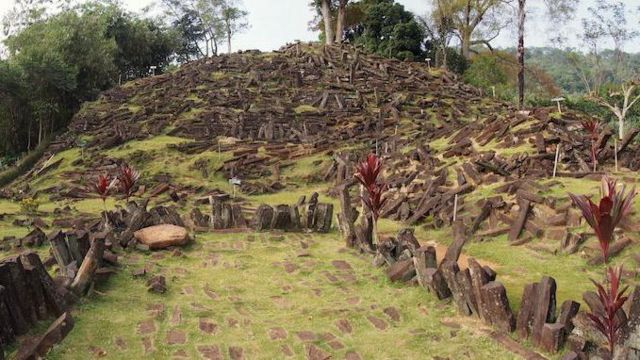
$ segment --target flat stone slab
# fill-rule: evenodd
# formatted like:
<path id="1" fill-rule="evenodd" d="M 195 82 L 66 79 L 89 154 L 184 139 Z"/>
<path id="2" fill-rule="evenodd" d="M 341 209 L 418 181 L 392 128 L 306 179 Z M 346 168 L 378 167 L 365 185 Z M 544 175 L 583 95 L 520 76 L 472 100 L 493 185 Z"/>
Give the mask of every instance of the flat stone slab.
<path id="1" fill-rule="evenodd" d="M 198 346 L 198 348 L 197 349 L 203 359 L 208 360 L 220 360 L 224 359 L 224 358 L 221 353 L 219 347 L 214 345 L 210 345 L 205 346 Z"/>
<path id="2" fill-rule="evenodd" d="M 170 246 L 184 246 L 189 240 L 187 229 L 183 227 L 169 224 L 162 224 L 144 228 L 135 232 L 134 233 L 134 237 L 141 243 L 148 246 L 151 250 L 168 248 Z"/>
<path id="3" fill-rule="evenodd" d="M 269 329 L 269 335 L 271 339 L 271 340 L 275 340 L 286 339 L 287 337 L 287 333 L 285 329 L 281 327 L 275 327 L 277 328 L 273 328 Z"/>
<path id="4" fill-rule="evenodd" d="M 167 334 L 166 339 L 166 343 L 170 345 L 181 344 L 187 343 L 186 342 L 186 334 L 183 332 L 179 330 L 170 330 Z"/>

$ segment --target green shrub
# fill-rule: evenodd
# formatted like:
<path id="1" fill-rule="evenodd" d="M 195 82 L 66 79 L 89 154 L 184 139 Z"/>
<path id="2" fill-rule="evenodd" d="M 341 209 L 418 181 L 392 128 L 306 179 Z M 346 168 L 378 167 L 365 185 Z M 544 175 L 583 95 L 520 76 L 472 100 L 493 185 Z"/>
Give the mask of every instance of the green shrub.
<path id="1" fill-rule="evenodd" d="M 46 141 L 41 144 L 41 145 L 25 156 L 20 160 L 18 162 L 15 166 L 1 172 L 0 173 L 0 187 L 6 186 L 20 176 L 25 173 L 33 167 L 43 155 L 50 142 Z"/>

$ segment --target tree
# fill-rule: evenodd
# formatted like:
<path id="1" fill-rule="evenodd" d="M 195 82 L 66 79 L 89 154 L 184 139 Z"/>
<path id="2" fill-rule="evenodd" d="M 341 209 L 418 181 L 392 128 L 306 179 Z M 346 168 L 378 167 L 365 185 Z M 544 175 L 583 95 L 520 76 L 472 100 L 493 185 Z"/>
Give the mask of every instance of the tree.
<path id="1" fill-rule="evenodd" d="M 451 17 L 451 12 L 444 7 L 451 6 L 451 3 L 444 0 L 433 0 L 433 9 L 430 16 L 419 17 L 419 19 L 428 36 L 432 41 L 427 43 L 427 50 L 432 47 L 431 43 L 435 46 L 434 59 L 436 66 L 441 66 L 448 69 L 448 61 L 449 45 L 454 35 L 453 19 Z"/>
<path id="2" fill-rule="evenodd" d="M 620 84 L 618 91 L 612 90 L 606 95 L 591 94 L 590 98 L 598 104 L 610 110 L 615 116 L 618 122 L 618 134 L 620 139 L 623 139 L 625 131 L 625 119 L 630 111 L 640 100 L 640 92 L 637 83 L 633 82 Z"/>
<path id="3" fill-rule="evenodd" d="M 583 29 L 583 40 L 589 49 L 589 55 L 584 58 L 574 57 L 572 63 L 579 71 L 589 93 L 589 98 L 593 101 L 612 112 L 617 119 L 620 139 L 624 137 L 625 120 L 629 112 L 640 98 L 640 94 L 636 98 L 637 83 L 632 80 L 638 76 L 638 69 L 628 68 L 625 65 L 624 45 L 629 41 L 637 37 L 639 33 L 630 28 L 626 19 L 627 9 L 625 3 L 621 1 L 610 2 L 599 0 L 595 6 L 589 7 L 590 17 L 582 19 Z M 600 48 L 600 44 L 608 40 L 614 45 L 613 55 L 613 64 L 607 67 L 603 61 L 603 52 Z M 610 86 L 613 90 L 602 89 L 608 79 L 618 78 L 619 85 L 613 82 Z M 579 63 L 580 59 L 587 60 Z"/>
<path id="4" fill-rule="evenodd" d="M 27 91 L 22 71 L 15 63 L 0 60 L 0 135 L 2 139 L 0 142 L 0 154 L 9 154 L 13 155 L 17 154 L 26 147 L 25 137 L 27 133 L 26 125 L 31 118 L 30 113 L 30 107 L 27 100 Z"/>
<path id="5" fill-rule="evenodd" d="M 526 12 L 525 10 L 526 0 L 518 0 L 518 36 L 517 57 L 519 66 L 518 69 L 518 106 L 521 111 L 524 107 L 525 73 L 525 55 L 524 38 L 525 26 Z"/>
<path id="6" fill-rule="evenodd" d="M 518 0 L 517 15 L 518 40 L 517 55 L 519 67 L 518 76 L 518 105 L 520 109 L 524 109 L 525 87 L 525 45 L 524 41 L 527 0 Z M 550 19 L 557 21 L 563 20 L 570 17 L 574 10 L 578 0 L 544 0 L 544 4 L 547 9 L 547 13 Z"/>
<path id="7" fill-rule="evenodd" d="M 221 17 L 224 24 L 224 30 L 226 35 L 229 55 L 231 52 L 231 42 L 233 37 L 238 33 L 247 29 L 249 25 L 246 19 L 248 12 L 239 8 L 234 0 L 223 0 L 221 7 Z"/>
<path id="8" fill-rule="evenodd" d="M 192 42 L 189 46 L 198 50 L 198 57 L 206 57 L 218 55 L 218 45 L 224 38 L 223 27 L 224 25 L 219 15 L 219 8 L 220 2 L 217 0 L 160 0 L 167 14 L 174 23 L 181 22 L 185 25 L 183 29 L 197 29 L 202 30 L 198 37 L 190 36 L 182 39 Z M 185 21 L 193 21 L 187 25 Z"/>
<path id="9" fill-rule="evenodd" d="M 334 36 L 332 26 L 331 6 L 330 1 L 332 0 L 318 0 L 324 26 L 325 43 L 328 45 L 333 45 Z"/>
<path id="10" fill-rule="evenodd" d="M 413 14 L 405 9 L 403 5 L 396 3 L 392 0 L 368 0 L 366 4 L 365 16 L 362 22 L 362 29 L 361 33 L 354 36 L 354 41 L 358 44 L 364 45 L 370 51 L 388 57 L 393 57 L 401 59 L 412 59 L 422 55 L 422 42 L 424 38 L 424 30 L 416 20 Z"/>
<path id="11" fill-rule="evenodd" d="M 316 17 L 310 23 L 310 28 L 314 30 L 321 30 L 321 39 L 326 45 L 338 44 L 350 38 L 352 34 L 353 27 L 357 27 L 363 18 L 363 13 L 362 9 L 367 0 L 356 2 L 345 0 L 314 0 L 309 4 L 316 12 Z M 335 20 L 335 30 L 333 26 Z"/>
<path id="12" fill-rule="evenodd" d="M 336 25 L 335 40 L 336 43 L 342 43 L 343 39 L 346 17 L 347 9 L 346 11 L 347 5 L 349 0 L 339 0 L 338 5 Z"/>
<path id="13" fill-rule="evenodd" d="M 248 12 L 240 8 L 237 0 L 160 0 L 166 13 L 174 24 L 180 25 L 180 31 L 183 36 L 181 40 L 183 44 L 182 52 L 188 55 L 193 55 L 191 50 L 197 49 L 200 57 L 216 56 L 219 51 L 219 44 L 223 41 L 227 42 L 228 50 L 231 51 L 231 40 L 238 33 L 248 28 L 246 20 Z"/>
<path id="14" fill-rule="evenodd" d="M 504 14 L 512 0 L 450 0 L 444 1 L 432 0 L 432 7 L 437 17 L 445 17 L 451 19 L 452 26 L 455 30 L 455 34 L 461 43 L 460 52 L 465 58 L 469 59 L 471 55 L 471 48 L 473 45 L 482 44 L 492 49 L 490 45 L 490 41 L 496 38 L 500 32 L 508 23 L 508 17 Z"/>
<path id="15" fill-rule="evenodd" d="M 612 78 L 623 79 L 618 82 L 626 82 L 635 75 L 636 69 L 624 66 L 625 62 L 624 45 L 631 40 L 638 36 L 638 32 L 631 29 L 628 24 L 626 17 L 627 11 L 625 3 L 621 1 L 611 2 L 599 0 L 596 5 L 588 8 L 591 17 L 582 19 L 583 30 L 582 39 L 588 50 L 588 54 L 584 57 L 574 56 L 570 58 L 571 63 L 579 72 L 583 82 L 589 93 L 596 95 L 600 92 L 600 87 L 604 85 L 607 80 Z M 605 51 L 599 46 L 608 41 L 612 42 L 614 46 L 612 64 L 604 60 L 603 55 Z"/>
<path id="16" fill-rule="evenodd" d="M 70 6 L 71 2 L 60 0 L 66 6 L 56 13 L 52 11 L 39 17 L 37 21 L 29 21 L 14 29 L 5 41 L 8 59 L 0 62 L 0 140 L 0 154 L 16 154 L 32 149 L 66 125 L 82 102 L 95 99 L 99 93 L 117 83 L 118 74 L 126 73 L 134 77 L 146 75 L 151 64 L 161 67 L 171 62 L 176 46 L 174 32 L 167 29 L 156 20 L 138 18 L 123 10 L 110 0 L 90 1 L 78 6 Z M 36 19 L 29 14 L 21 14 L 20 18 Z M 37 0 L 33 0 L 38 4 L 53 3 Z"/>
<path id="17" fill-rule="evenodd" d="M 199 44 L 205 40 L 206 33 L 202 21 L 194 11 L 186 11 L 181 17 L 173 20 L 172 25 L 177 33 L 177 45 L 176 54 L 178 62 L 182 63 L 187 62 L 193 59 L 196 59 L 204 54 Z"/>

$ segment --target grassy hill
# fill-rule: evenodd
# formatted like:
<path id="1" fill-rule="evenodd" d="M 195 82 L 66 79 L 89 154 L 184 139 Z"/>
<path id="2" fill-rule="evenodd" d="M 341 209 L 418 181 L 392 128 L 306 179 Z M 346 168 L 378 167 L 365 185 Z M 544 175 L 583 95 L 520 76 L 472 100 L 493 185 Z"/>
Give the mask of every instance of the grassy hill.
<path id="1" fill-rule="evenodd" d="M 588 237 L 577 253 L 567 254 L 549 234 L 545 216 L 568 206 L 567 192 L 597 194 L 601 174 L 589 174 L 589 139 L 580 124 L 588 115 L 539 108 L 522 114 L 510 105 L 483 96 L 478 90 L 457 81 L 451 74 L 424 65 L 378 58 L 348 47 L 311 47 L 297 43 L 274 53 L 249 52 L 191 62 L 172 73 L 136 80 L 104 93 L 97 102 L 85 104 L 75 117 L 68 133 L 53 142 L 40 162 L 4 190 L 0 205 L 0 231 L 6 244 L 32 230 L 32 219 L 38 217 L 52 230 L 77 219 L 98 219 L 103 202 L 85 190 L 96 175 L 115 172 L 119 164 L 128 163 L 142 172 L 141 187 L 134 198 L 150 198 L 150 204 L 174 205 L 186 219 L 193 208 L 207 209 L 196 200 L 212 194 L 234 194 L 248 216 L 260 204 L 293 204 L 303 195 L 319 192 L 321 200 L 339 206 L 332 190 L 337 180 L 335 157 L 350 153 L 355 159 L 370 151 L 380 153 L 385 165 L 384 177 L 391 183 L 389 202 L 406 203 L 407 214 L 394 210 L 380 224 L 381 231 L 388 236 L 409 225 L 415 227 L 418 241 L 444 247 L 452 242 L 451 221 L 455 198 L 458 217 L 470 228 L 486 199 L 500 196 L 506 205 L 485 221 L 464 247 L 464 255 L 493 266 L 507 289 L 512 308 L 517 310 L 524 285 L 548 274 L 558 281 L 558 302 L 568 299 L 581 300 L 581 293 L 592 287 L 589 278 L 600 278 L 601 267 L 586 264 L 596 253 L 597 242 L 583 223 L 567 226 L 571 232 Z M 51 359 L 122 358 L 194 358 L 210 356 L 258 358 L 302 357 L 310 352 L 351 359 L 360 358 L 518 358 L 489 338 L 480 322 L 456 315 L 454 306 L 440 303 L 419 288 L 389 283 L 382 269 L 372 268 L 370 258 L 346 248 L 336 227 L 329 234 L 197 233 L 194 244 L 179 252 L 121 252 L 121 270 L 75 308 L 76 329 L 51 355 Z M 522 191 L 543 198 L 529 220 L 546 230 L 534 237 L 524 232 L 518 247 L 506 235 L 480 236 L 485 231 L 505 226 L 500 219 L 517 216 Z M 615 173 L 611 145 L 605 129 L 599 153 L 600 169 L 629 184 L 638 183 L 637 149 L 630 138 L 619 155 L 620 169 Z M 632 226 L 625 234 L 634 242 L 612 260 L 627 265 L 629 284 L 637 283 L 637 233 Z M 167 275 L 169 291 L 162 296 L 145 292 L 145 279 L 132 277 L 134 271 L 144 267 L 150 273 Z M 442 206 L 420 215 L 420 200 L 434 183 Z M 554 153 L 559 145 L 561 152 L 558 177 L 552 178 Z M 39 203 L 37 213 L 26 214 L 23 199 Z M 239 176 L 244 183 L 235 190 L 227 179 Z M 124 206 L 124 199 L 110 199 L 105 207 Z M 21 250 L 6 246 L 3 255 Z M 37 251 L 47 258 L 45 245 Z"/>

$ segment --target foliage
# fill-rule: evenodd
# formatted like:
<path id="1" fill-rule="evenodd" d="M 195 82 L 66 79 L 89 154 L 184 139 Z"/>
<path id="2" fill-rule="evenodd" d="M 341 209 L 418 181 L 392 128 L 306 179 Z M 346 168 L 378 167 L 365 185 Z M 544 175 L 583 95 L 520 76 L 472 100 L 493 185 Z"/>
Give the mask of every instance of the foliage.
<path id="1" fill-rule="evenodd" d="M 218 55 L 220 43 L 226 39 L 229 53 L 231 49 L 231 41 L 234 36 L 248 28 L 246 20 L 248 12 L 242 9 L 238 0 L 161 0 L 165 13 L 176 28 L 180 37 L 178 41 L 180 45 L 179 50 L 180 57 L 188 59 L 193 56 L 198 58 Z"/>
<path id="2" fill-rule="evenodd" d="M 38 161 L 42 156 L 49 145 L 49 141 L 44 141 L 42 144 L 22 158 L 16 165 L 1 172 L 0 173 L 0 187 L 7 185 L 17 178 L 31 169 Z"/>
<path id="3" fill-rule="evenodd" d="M 605 262 L 608 262 L 609 245 L 613 240 L 613 234 L 615 229 L 626 215 L 631 212 L 634 199 L 636 195 L 635 187 L 626 193 L 624 184 L 618 191 L 617 186 L 617 181 L 605 176 L 601 180 L 601 198 L 598 204 L 593 203 L 587 196 L 568 193 L 574 204 L 580 209 L 584 218 L 594 231 L 598 239 Z"/>
<path id="4" fill-rule="evenodd" d="M 598 298 L 602 311 L 594 311 L 587 314 L 594 324 L 597 330 L 605 336 L 608 342 L 610 355 L 613 356 L 615 345 L 618 339 L 620 330 L 626 325 L 626 317 L 620 317 L 616 316 L 619 311 L 623 311 L 622 308 L 628 298 L 625 293 L 628 289 L 627 285 L 620 291 L 620 285 L 623 267 L 615 269 L 610 266 L 607 270 L 607 284 L 602 284 L 593 280 L 592 281 L 597 288 Z"/>
<path id="5" fill-rule="evenodd" d="M 103 203 L 105 203 L 106 199 L 109 195 L 112 189 L 117 183 L 117 179 L 112 179 L 107 175 L 99 175 L 94 181 L 91 185 L 92 190 L 103 200 Z"/>
<path id="6" fill-rule="evenodd" d="M 421 60 L 423 56 L 423 42 L 425 35 L 424 29 L 411 12 L 406 10 L 404 6 L 392 0 L 363 0 L 355 2 L 348 2 L 345 9 L 345 20 L 343 32 L 343 38 L 352 43 L 364 46 L 369 51 L 385 57 L 397 58 L 403 60 Z M 316 10 L 317 15 L 310 25 L 311 29 L 321 31 L 320 40 L 325 39 L 323 22 L 320 7 L 320 0 L 311 1 L 310 6 Z M 339 1 L 334 0 L 329 3 L 332 11 L 332 18 L 336 16 Z"/>
<path id="7" fill-rule="evenodd" d="M 473 85 L 484 89 L 485 93 L 492 93 L 495 86 L 496 96 L 501 98 L 510 100 L 515 98 L 517 93 L 517 79 L 518 67 L 516 59 L 512 53 L 500 51 L 493 52 L 483 52 L 473 57 L 468 68 L 464 73 L 464 80 Z M 551 97 L 558 96 L 560 92 L 552 78 L 543 70 L 534 65 L 528 65 L 525 71 L 528 79 L 526 86 L 528 96 L 527 101 L 532 102 L 541 98 L 545 99 Z"/>
<path id="8" fill-rule="evenodd" d="M 0 156 L 18 154 L 26 150 L 31 150 L 43 141 L 65 127 L 70 118 L 82 102 L 95 99 L 100 92 L 116 84 L 121 76 L 125 79 L 148 75 L 150 66 L 157 66 L 159 71 L 169 64 L 178 46 L 176 31 L 168 29 L 155 20 L 143 19 L 126 12 L 114 2 L 90 1 L 74 7 L 64 2 L 56 14 L 45 4 L 49 0 L 38 0 L 27 4 L 24 0 L 18 3 L 25 5 L 19 23 L 11 22 L 9 35 L 4 42 L 8 52 L 8 58 L 0 61 L 0 150 Z"/>
<path id="9" fill-rule="evenodd" d="M 386 201 L 382 197 L 387 188 L 386 184 L 382 183 L 379 178 L 382 167 L 382 163 L 378 157 L 374 154 L 368 154 L 367 158 L 356 166 L 356 170 L 355 177 L 364 187 L 367 193 L 367 197 L 363 198 L 363 201 L 370 211 L 371 211 L 374 221 L 377 221 L 380 211 Z"/>
<path id="10" fill-rule="evenodd" d="M 589 134 L 591 142 L 591 155 L 594 171 L 596 170 L 597 162 L 597 148 L 596 148 L 599 135 L 600 123 L 596 120 L 586 120 L 581 123 L 584 130 Z"/>
<path id="11" fill-rule="evenodd" d="M 422 55 L 422 44 L 424 37 L 424 30 L 416 20 L 413 14 L 405 9 L 403 5 L 396 3 L 392 0 L 369 0 L 363 2 L 365 16 L 362 21 L 360 29 L 352 34 L 352 41 L 363 46 L 368 50 L 383 56 L 397 58 L 403 60 L 413 60 Z"/>
<path id="12" fill-rule="evenodd" d="M 450 71 L 459 75 L 463 75 L 466 72 L 470 65 L 470 61 L 460 54 L 457 50 L 448 46 L 445 51 L 436 47 L 428 40 L 425 45 L 426 49 L 424 53 L 425 58 L 435 59 L 435 66 L 444 66 Z M 444 61 L 446 57 L 446 67 Z"/>
<path id="13" fill-rule="evenodd" d="M 37 213 L 39 206 L 39 204 L 37 200 L 31 197 L 26 197 L 20 201 L 20 206 L 23 212 L 24 213 L 30 215 Z"/>
<path id="14" fill-rule="evenodd" d="M 97 7 L 92 11 L 103 14 L 108 20 L 105 34 L 107 38 L 114 38 L 117 48 L 114 59 L 114 63 L 118 70 L 118 74 L 125 80 L 138 78 L 150 74 L 150 66 L 156 66 L 155 74 L 163 73 L 170 64 L 179 46 L 179 32 L 168 28 L 162 22 L 151 19 L 139 18 L 116 6 L 112 5 L 107 7 Z"/>
<path id="15" fill-rule="evenodd" d="M 140 175 L 138 171 L 128 165 L 122 165 L 120 169 L 117 179 L 117 184 L 119 189 L 121 193 L 125 195 L 127 202 L 128 202 L 133 193 L 136 189 L 136 184 L 139 179 Z"/>
<path id="16" fill-rule="evenodd" d="M 509 9 L 509 1 L 499 0 L 471 1 L 465 0 L 430 0 L 433 10 L 431 16 L 435 22 L 441 24 L 443 32 L 453 34 L 460 42 L 460 54 L 468 59 L 471 57 L 472 50 L 472 46 L 479 45 L 484 45 L 490 48 L 489 42 L 498 36 L 501 30 L 507 26 L 510 21 L 510 16 L 505 14 Z"/>
<path id="17" fill-rule="evenodd" d="M 235 1 L 226 0 L 222 2 L 220 15 L 227 41 L 228 49 L 228 53 L 232 53 L 231 40 L 232 38 L 239 33 L 244 31 L 250 27 L 246 19 L 249 13 L 238 6 Z"/>

